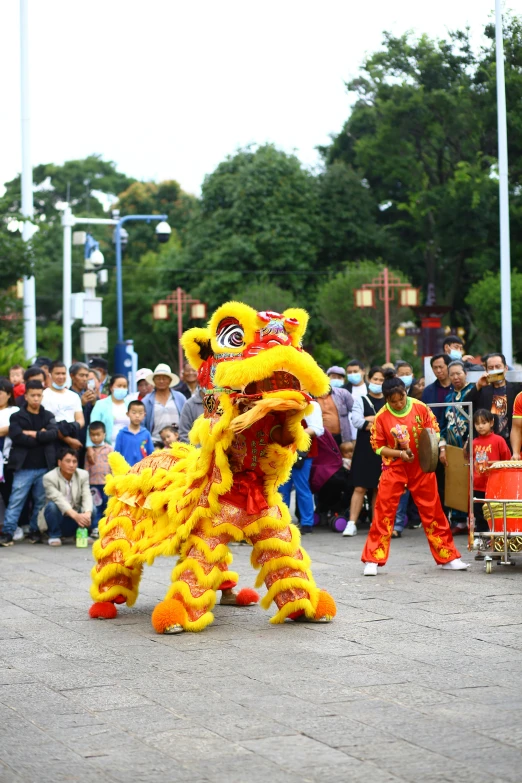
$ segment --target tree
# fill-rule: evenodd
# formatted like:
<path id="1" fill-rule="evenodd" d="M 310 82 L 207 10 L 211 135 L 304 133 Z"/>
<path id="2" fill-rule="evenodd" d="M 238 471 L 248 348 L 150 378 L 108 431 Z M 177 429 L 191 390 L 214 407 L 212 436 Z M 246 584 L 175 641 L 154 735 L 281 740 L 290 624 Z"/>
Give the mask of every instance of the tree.
<path id="1" fill-rule="evenodd" d="M 278 150 L 270 144 L 255 149 L 245 149 L 221 163 L 203 182 L 200 208 L 188 226 L 183 254 L 171 259 L 170 289 L 179 284 L 207 303 L 211 310 L 228 298 L 234 298 L 238 290 L 257 281 L 268 279 L 290 291 L 302 302 L 310 301 L 314 280 L 313 269 L 316 262 L 319 224 L 317 183 L 315 178 L 303 168 L 297 158 Z"/>
<path id="2" fill-rule="evenodd" d="M 472 286 L 466 298 L 466 302 L 470 307 L 472 331 L 470 337 L 480 334 L 481 353 L 485 353 L 492 350 L 500 350 L 501 338 L 501 312 L 500 275 L 487 272 L 482 279 Z M 515 326 L 513 333 L 513 346 L 515 354 L 522 355 L 522 331 L 515 327 L 522 322 L 522 273 L 515 271 L 511 275 L 512 321 Z"/>
<path id="3" fill-rule="evenodd" d="M 354 307 L 354 290 L 369 282 L 382 271 L 382 264 L 369 261 L 348 264 L 345 270 L 335 275 L 318 289 L 317 296 L 318 313 L 328 327 L 331 344 L 340 351 L 347 359 L 357 358 L 369 364 L 384 362 L 384 306 L 376 294 L 376 308 L 360 309 Z M 399 345 L 395 331 L 400 322 L 411 319 L 411 311 L 392 303 L 390 310 L 391 334 L 394 344 Z M 406 283 L 407 281 L 401 273 L 396 270 L 390 270 Z"/>
<path id="4" fill-rule="evenodd" d="M 465 323 L 469 317 L 463 294 L 488 270 L 498 266 L 498 184 L 494 176 L 496 164 L 496 96 L 494 50 L 491 27 L 485 28 L 491 42 L 476 54 L 471 48 L 468 31 L 450 33 L 447 40 L 415 39 L 410 34 L 397 37 L 385 32 L 382 50 L 369 56 L 362 66 L 360 76 L 347 85 L 356 96 L 356 103 L 341 133 L 323 151 L 327 170 L 340 162 L 356 171 L 368 186 L 368 194 L 379 208 L 378 224 L 385 237 L 383 255 L 388 263 L 405 272 L 414 284 L 427 288 L 431 297 L 436 289 L 438 301 L 451 306 L 453 323 Z M 508 19 L 505 32 L 510 135 L 513 139 L 511 149 L 511 211 L 514 266 L 522 268 L 520 235 L 521 197 L 516 185 L 522 162 L 522 147 L 517 129 L 522 126 L 522 26 L 519 18 Z"/>
<path id="5" fill-rule="evenodd" d="M 166 214 L 170 226 L 177 231 L 178 235 L 183 236 L 189 220 L 194 216 L 198 203 L 195 197 L 184 192 L 175 180 L 169 180 L 158 183 L 152 182 L 134 182 L 120 194 L 115 205 L 120 211 L 122 215 L 143 214 Z M 148 224 L 140 222 L 126 224 L 126 228 L 131 236 L 126 252 L 127 260 L 138 261 L 145 252 L 156 250 L 155 223 Z"/>

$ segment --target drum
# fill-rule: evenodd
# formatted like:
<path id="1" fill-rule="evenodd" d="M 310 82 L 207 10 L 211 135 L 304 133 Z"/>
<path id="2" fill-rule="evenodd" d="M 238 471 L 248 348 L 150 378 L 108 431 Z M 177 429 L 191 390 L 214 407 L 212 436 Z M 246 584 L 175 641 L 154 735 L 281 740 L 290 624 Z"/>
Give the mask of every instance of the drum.
<path id="1" fill-rule="evenodd" d="M 418 453 L 420 466 L 424 473 L 435 472 L 438 464 L 439 457 L 438 438 L 434 430 L 430 428 L 426 428 L 421 431 L 419 438 Z"/>
<path id="2" fill-rule="evenodd" d="M 514 552 L 522 551 L 522 461 L 512 461 L 493 462 L 488 469 L 488 479 L 486 493 L 486 498 L 511 499 L 520 499 L 520 503 L 506 504 L 507 530 L 511 533 L 519 533 L 520 535 L 508 539 L 508 550 Z M 491 502 L 490 506 L 494 517 L 492 521 L 488 504 L 484 504 L 484 515 L 487 520 L 492 532 L 503 532 L 503 504 Z M 496 551 L 502 551 L 504 547 L 503 538 L 494 538 L 494 547 Z"/>

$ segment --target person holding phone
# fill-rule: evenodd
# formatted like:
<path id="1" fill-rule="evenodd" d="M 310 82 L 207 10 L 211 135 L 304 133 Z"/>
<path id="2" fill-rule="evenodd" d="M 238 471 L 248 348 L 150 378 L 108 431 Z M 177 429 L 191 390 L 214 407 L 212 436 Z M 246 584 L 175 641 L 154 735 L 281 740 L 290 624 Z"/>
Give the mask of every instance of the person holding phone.
<path id="1" fill-rule="evenodd" d="M 93 408 L 98 399 L 96 389 L 96 383 L 94 379 L 89 379 L 90 371 L 88 365 L 82 362 L 75 362 L 69 368 L 69 374 L 71 378 L 71 383 L 70 390 L 74 392 L 80 397 L 84 419 L 84 425 L 80 430 L 79 437 L 82 447 L 78 454 L 80 467 L 84 467 L 85 449 L 88 428 Z"/>
<path id="2" fill-rule="evenodd" d="M 507 381 L 505 375 L 508 369 L 504 355 L 495 351 L 483 357 L 485 372 L 466 394 L 465 401 L 473 404 L 473 413 L 480 409 L 486 409 L 494 415 L 494 433 L 500 435 L 510 446 L 510 433 L 512 429 L 513 417 L 513 410 L 516 396 L 522 389 L 521 384 Z"/>

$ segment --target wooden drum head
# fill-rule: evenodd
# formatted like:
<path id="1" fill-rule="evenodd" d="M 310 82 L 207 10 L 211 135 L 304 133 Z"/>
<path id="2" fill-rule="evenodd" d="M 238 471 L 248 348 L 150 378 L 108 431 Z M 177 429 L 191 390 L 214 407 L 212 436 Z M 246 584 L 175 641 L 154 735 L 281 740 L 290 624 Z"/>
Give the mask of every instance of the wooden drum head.
<path id="1" fill-rule="evenodd" d="M 423 472 L 428 473 L 436 472 L 439 456 L 438 439 L 434 429 L 426 428 L 421 431 L 419 438 L 418 452 L 420 465 Z"/>

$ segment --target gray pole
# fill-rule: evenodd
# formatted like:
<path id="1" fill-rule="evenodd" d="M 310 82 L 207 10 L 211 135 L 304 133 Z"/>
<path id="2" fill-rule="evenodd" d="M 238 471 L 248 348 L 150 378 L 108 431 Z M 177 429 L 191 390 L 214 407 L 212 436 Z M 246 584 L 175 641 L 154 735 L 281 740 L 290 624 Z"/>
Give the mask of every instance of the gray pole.
<path id="1" fill-rule="evenodd" d="M 28 51 L 28 0 L 20 0 L 20 34 L 21 68 L 20 72 L 21 80 L 21 144 L 22 158 L 21 191 L 22 200 L 21 209 L 23 215 L 31 219 L 34 213 L 33 206 L 33 187 L 30 148 L 29 78 Z M 37 354 L 36 325 L 35 277 L 24 277 L 23 294 L 24 340 L 25 358 L 29 361 L 33 361 Z M 27 221 L 23 225 L 22 237 L 25 242 L 29 241 L 33 233 L 33 225 Z"/>
<path id="2" fill-rule="evenodd" d="M 504 62 L 503 31 L 501 4 L 501 0 L 496 0 L 496 72 L 497 94 L 498 136 L 499 194 L 500 214 L 500 271 L 501 293 L 501 329 L 502 351 L 506 358 L 507 363 L 511 365 L 513 360 L 510 255 L 509 198 L 506 106 Z"/>

